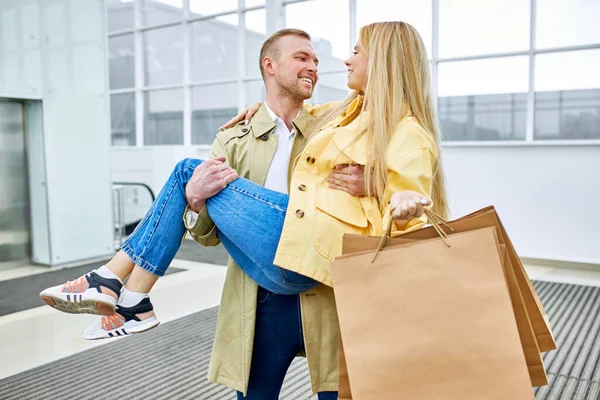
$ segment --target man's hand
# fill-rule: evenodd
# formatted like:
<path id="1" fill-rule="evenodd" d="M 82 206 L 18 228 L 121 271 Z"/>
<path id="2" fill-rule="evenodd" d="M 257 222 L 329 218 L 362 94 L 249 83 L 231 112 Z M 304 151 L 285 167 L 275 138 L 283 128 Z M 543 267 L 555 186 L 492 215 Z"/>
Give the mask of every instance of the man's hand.
<path id="1" fill-rule="evenodd" d="M 238 178 L 237 172 L 226 164 L 225 165 L 226 157 L 218 157 L 214 159 L 205 161 L 196 168 L 190 180 L 186 186 L 185 192 L 187 201 L 191 210 L 199 213 L 204 206 L 207 199 L 215 195 L 225 188 L 229 183 Z"/>
<path id="2" fill-rule="evenodd" d="M 327 181 L 332 189 L 345 191 L 355 197 L 362 197 L 367 195 L 367 190 L 364 177 L 364 168 L 362 165 L 352 164 L 338 164 L 331 172 Z M 374 189 L 372 189 L 370 193 L 374 194 Z"/>
<path id="3" fill-rule="evenodd" d="M 391 217 L 396 220 L 408 221 L 415 218 L 419 218 L 424 212 L 424 207 L 432 204 L 431 200 L 427 197 L 415 191 L 406 190 L 406 191 L 397 192 L 392 195 L 390 202 L 390 209 L 392 210 Z"/>

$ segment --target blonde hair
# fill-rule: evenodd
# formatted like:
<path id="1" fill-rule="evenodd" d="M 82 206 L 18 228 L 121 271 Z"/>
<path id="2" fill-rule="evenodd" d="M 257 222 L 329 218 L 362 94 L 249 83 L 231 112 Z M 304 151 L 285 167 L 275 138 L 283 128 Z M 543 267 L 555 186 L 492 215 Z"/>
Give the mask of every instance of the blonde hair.
<path id="1" fill-rule="evenodd" d="M 403 117 L 412 114 L 419 124 L 433 137 L 438 151 L 436 156 L 432 157 L 433 181 L 432 193 L 433 211 L 444 218 L 448 215 L 446 195 L 439 148 L 439 128 L 430 88 L 429 63 L 423 41 L 414 27 L 404 22 L 380 22 L 361 27 L 359 43 L 369 60 L 364 97 L 364 107 L 369 110 L 366 130 L 359 135 L 366 134 L 369 145 L 365 170 L 366 182 L 369 194 L 377 197 L 382 208 L 388 205 L 380 203 L 384 196 L 387 183 L 387 166 L 386 157 L 387 147 L 397 124 Z M 313 134 L 341 113 L 346 111 L 351 102 L 358 96 L 360 92 L 354 91 L 334 110 L 327 114 L 314 130 Z M 369 189 L 374 187 L 374 193 Z"/>

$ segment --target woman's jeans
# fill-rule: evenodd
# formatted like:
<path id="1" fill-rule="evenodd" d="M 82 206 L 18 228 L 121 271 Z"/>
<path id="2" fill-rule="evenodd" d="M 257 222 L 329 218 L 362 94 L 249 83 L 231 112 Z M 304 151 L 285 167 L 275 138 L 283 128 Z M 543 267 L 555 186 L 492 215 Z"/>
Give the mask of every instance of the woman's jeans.
<path id="1" fill-rule="evenodd" d="M 217 229 L 218 236 L 228 253 L 246 274 L 258 284 L 272 292 L 286 295 L 297 294 L 314 288 L 319 282 L 291 271 L 281 269 L 273 264 L 282 229 L 288 202 L 288 195 L 267 189 L 244 178 L 238 178 L 217 194 L 206 201 L 207 210 Z M 185 188 L 195 169 L 204 161 L 195 159 L 185 159 L 177 164 L 160 193 L 143 219 L 121 247 L 136 264 L 155 275 L 162 276 L 174 258 L 180 246 L 186 230 L 183 221 L 183 217 L 187 203 L 185 195 Z"/>

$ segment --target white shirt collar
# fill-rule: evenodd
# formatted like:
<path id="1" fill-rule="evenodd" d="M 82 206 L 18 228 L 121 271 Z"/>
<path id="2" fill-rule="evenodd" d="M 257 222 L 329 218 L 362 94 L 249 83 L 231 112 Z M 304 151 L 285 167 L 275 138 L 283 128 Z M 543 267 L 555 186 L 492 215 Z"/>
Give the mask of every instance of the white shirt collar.
<path id="1" fill-rule="evenodd" d="M 291 130 L 292 131 L 288 130 L 287 126 L 284 121 L 275 114 L 265 101 L 264 104 L 267 111 L 269 115 L 273 120 L 278 127 L 282 129 L 285 129 L 286 132 L 289 132 L 289 136 L 293 136 L 295 133 L 295 128 L 293 125 Z M 299 110 L 298 115 L 299 115 L 301 110 Z"/>

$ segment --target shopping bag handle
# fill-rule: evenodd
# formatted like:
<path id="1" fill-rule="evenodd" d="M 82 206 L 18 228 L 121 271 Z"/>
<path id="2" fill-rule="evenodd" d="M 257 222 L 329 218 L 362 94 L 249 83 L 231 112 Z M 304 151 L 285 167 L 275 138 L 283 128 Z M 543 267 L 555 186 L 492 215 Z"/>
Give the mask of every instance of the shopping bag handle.
<path id="1" fill-rule="evenodd" d="M 455 232 L 454 231 L 441 216 L 428 209 L 424 209 L 424 213 L 428 218 L 432 226 L 447 247 L 451 247 L 447 240 L 448 235 L 441 227 L 441 225 L 446 226 L 451 232 Z M 386 244 L 389 237 L 390 239 L 393 224 L 393 220 L 391 216 L 393 213 L 394 209 L 390 209 L 390 217 L 385 232 L 381 239 L 377 249 L 371 262 L 372 263 L 374 262 L 378 254 L 383 248 Z"/>

